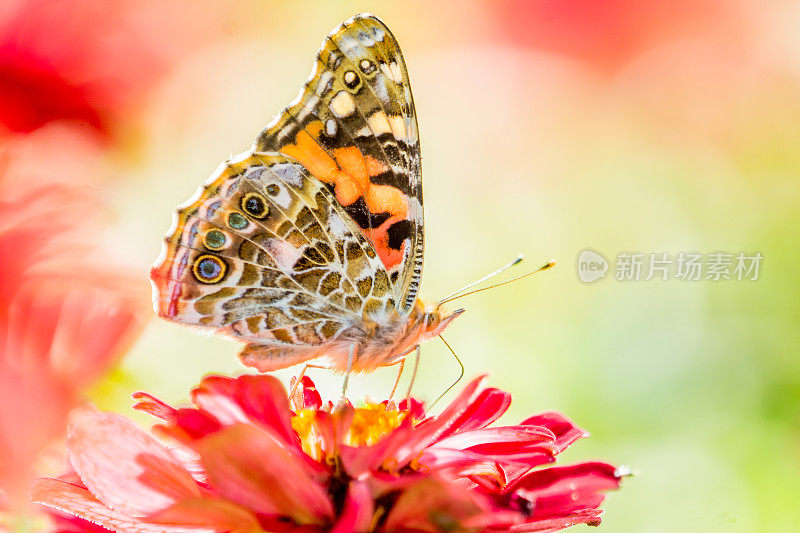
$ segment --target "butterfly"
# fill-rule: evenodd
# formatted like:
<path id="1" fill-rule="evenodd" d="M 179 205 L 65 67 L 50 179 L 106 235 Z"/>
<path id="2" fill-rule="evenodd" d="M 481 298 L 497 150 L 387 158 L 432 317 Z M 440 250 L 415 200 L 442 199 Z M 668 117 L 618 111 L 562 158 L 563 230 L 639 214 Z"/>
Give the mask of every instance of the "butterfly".
<path id="1" fill-rule="evenodd" d="M 247 343 L 238 355 L 243 363 L 260 371 L 271 371 L 325 357 L 325 366 L 344 372 L 367 372 L 404 361 L 423 341 L 439 335 L 462 310 L 451 312 L 417 299 L 423 264 L 424 237 L 420 147 L 416 115 L 406 65 L 398 43 L 384 23 L 371 14 L 361 14 L 346 21 L 329 33 L 316 57 L 311 74 L 297 98 L 266 126 L 249 150 L 222 163 L 191 199 L 179 207 L 151 274 L 156 312 L 162 317 L 180 323 L 214 329 Z"/>

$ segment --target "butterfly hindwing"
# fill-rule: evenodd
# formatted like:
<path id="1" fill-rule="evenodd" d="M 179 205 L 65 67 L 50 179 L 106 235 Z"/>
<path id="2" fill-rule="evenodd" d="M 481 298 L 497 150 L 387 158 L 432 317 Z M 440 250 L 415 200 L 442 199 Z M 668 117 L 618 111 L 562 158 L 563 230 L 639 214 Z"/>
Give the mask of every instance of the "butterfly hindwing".
<path id="1" fill-rule="evenodd" d="M 304 166 L 308 172 L 327 186 L 376 251 L 391 280 L 399 311 L 407 315 L 415 301 L 422 269 L 423 237 L 422 192 L 420 166 L 421 160 L 415 110 L 406 67 L 397 41 L 382 22 L 370 15 L 360 15 L 345 22 L 327 37 L 317 57 L 310 77 L 299 95 L 259 136 L 254 145 L 256 151 L 278 151 L 289 156 Z"/>
<path id="2" fill-rule="evenodd" d="M 282 154 L 249 152 L 224 164 L 176 214 L 173 227 L 166 237 L 162 253 L 151 274 L 156 290 L 156 308 L 161 316 L 189 324 L 215 328 L 260 346 L 285 347 L 281 354 L 285 357 L 291 346 L 310 358 L 309 346 L 321 346 L 341 333 L 353 319 L 366 313 L 393 312 L 396 305 L 388 275 L 372 246 L 327 189 L 294 160 Z"/>

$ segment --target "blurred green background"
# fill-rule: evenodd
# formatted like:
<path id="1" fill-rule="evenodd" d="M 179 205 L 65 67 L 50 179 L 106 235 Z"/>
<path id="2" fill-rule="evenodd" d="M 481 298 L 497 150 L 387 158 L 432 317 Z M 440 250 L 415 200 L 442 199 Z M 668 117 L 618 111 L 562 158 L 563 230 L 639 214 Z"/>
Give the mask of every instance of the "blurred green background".
<path id="1" fill-rule="evenodd" d="M 116 255 L 142 274 L 142 289 L 173 211 L 227 156 L 247 149 L 262 126 L 296 95 L 322 38 L 338 23 L 363 10 L 383 17 L 403 47 L 414 90 L 424 157 L 426 252 L 422 296 L 435 300 L 523 252 L 531 267 L 555 257 L 556 268 L 523 281 L 459 301 L 469 310 L 448 329 L 447 338 L 465 363 L 467 376 L 490 372 L 492 384 L 514 393 L 509 423 L 541 410 L 559 409 L 593 434 L 566 453 L 564 460 L 599 458 L 630 466 L 638 474 L 607 500 L 603 530 L 625 532 L 800 531 L 800 389 L 798 264 L 800 179 L 800 2 L 594 0 L 467 2 L 251 2 L 194 2 L 190 11 L 150 11 L 164 33 L 202 18 L 207 37 L 174 57 L 174 64 L 140 103 L 134 124 L 117 133 L 121 141 L 103 164 L 117 178 L 105 186 L 113 212 L 104 236 Z M 143 388 L 169 401 L 182 401 L 204 373 L 240 373 L 235 344 L 154 319 L 119 369 L 91 395 L 100 406 L 130 414 L 130 393 Z M 589 247 L 612 259 L 620 252 L 760 252 L 764 257 L 758 281 L 615 281 L 612 276 L 588 286 L 576 276 L 576 256 Z M 431 401 L 459 372 L 441 341 L 426 343 L 415 393 Z M 382 396 L 392 384 L 393 370 L 355 378 L 350 394 Z M 310 372 L 333 398 L 341 378 Z"/>

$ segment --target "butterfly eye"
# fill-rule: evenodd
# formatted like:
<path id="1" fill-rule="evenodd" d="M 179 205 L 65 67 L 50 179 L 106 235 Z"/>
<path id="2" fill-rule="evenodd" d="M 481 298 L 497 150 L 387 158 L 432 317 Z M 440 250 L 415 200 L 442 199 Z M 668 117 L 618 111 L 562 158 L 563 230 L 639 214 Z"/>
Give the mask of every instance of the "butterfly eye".
<path id="1" fill-rule="evenodd" d="M 224 233 L 218 230 L 211 230 L 206 233 L 204 237 L 204 243 L 206 247 L 212 250 L 219 250 L 225 247 L 227 239 Z"/>
<path id="2" fill-rule="evenodd" d="M 223 279 L 227 270 L 227 266 L 223 260 L 213 255 L 201 255 L 195 262 L 193 268 L 193 272 L 198 281 L 209 284 L 217 283 Z"/>
<path id="3" fill-rule="evenodd" d="M 344 83 L 349 89 L 354 89 L 360 84 L 360 79 L 357 73 L 351 70 L 345 72 L 343 79 Z"/>
<path id="4" fill-rule="evenodd" d="M 228 215 L 227 222 L 229 227 L 233 229 L 240 230 L 244 229 L 248 225 L 248 221 L 244 216 L 237 212 L 233 212 Z"/>
<path id="5" fill-rule="evenodd" d="M 269 213 L 269 209 L 263 196 L 257 193 L 251 192 L 243 196 L 241 202 L 241 208 L 247 213 L 257 219 L 264 219 Z"/>

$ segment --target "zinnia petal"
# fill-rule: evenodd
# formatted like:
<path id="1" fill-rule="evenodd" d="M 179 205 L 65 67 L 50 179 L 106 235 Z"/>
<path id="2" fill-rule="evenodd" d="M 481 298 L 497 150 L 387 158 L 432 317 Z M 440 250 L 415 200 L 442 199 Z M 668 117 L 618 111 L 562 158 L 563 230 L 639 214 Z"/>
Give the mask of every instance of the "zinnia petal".
<path id="1" fill-rule="evenodd" d="M 480 392 L 478 396 L 473 400 L 467 408 L 457 419 L 452 422 L 448 431 L 442 434 L 439 438 L 444 438 L 457 432 L 467 431 L 484 428 L 498 419 L 505 413 L 511 403 L 511 395 L 508 393 L 495 388 L 487 388 Z"/>
<path id="2" fill-rule="evenodd" d="M 597 507 L 604 499 L 604 492 L 619 487 L 621 476 L 616 468 L 610 464 L 599 462 L 586 462 L 573 465 L 534 470 L 522 478 L 514 488 L 517 493 L 534 502 L 532 518 L 550 518 Z"/>
<path id="3" fill-rule="evenodd" d="M 412 431 L 404 431 L 404 425 L 390 435 L 381 444 L 384 457 L 374 457 L 371 468 L 375 468 L 385 461 L 386 457 L 391 456 L 396 462 L 398 466 L 403 466 L 422 451 L 426 447 L 434 443 L 444 434 L 452 433 L 455 427 L 454 422 L 458 421 L 459 417 L 469 409 L 470 402 L 473 398 L 477 390 L 487 377 L 483 375 L 472 380 L 450 404 L 438 416 L 425 419 L 414 427 Z"/>
<path id="4" fill-rule="evenodd" d="M 442 447 L 447 448 L 479 450 L 483 453 L 491 454 L 493 448 L 500 449 L 506 444 L 514 445 L 517 449 L 521 447 L 544 442 L 551 443 L 556 439 L 551 431 L 544 427 L 530 426 L 508 426 L 504 427 L 487 428 L 459 433 L 439 441 L 432 445 L 431 448 Z"/>
<path id="5" fill-rule="evenodd" d="M 267 375 L 245 375 L 237 379 L 234 391 L 236 401 L 249 419 L 272 429 L 288 443 L 296 443 L 297 439 L 291 425 L 291 411 L 286 391 L 281 383 L 277 378 Z"/>
<path id="6" fill-rule="evenodd" d="M 313 478 L 305 462 L 292 450 L 286 447 L 279 438 L 255 426 L 239 424 L 222 430 L 201 440 L 196 447 L 212 484 L 226 497 L 260 513 L 267 514 L 281 514 L 291 517 L 299 523 L 320 523 L 333 517 L 333 508 L 325 490 Z"/>
<path id="7" fill-rule="evenodd" d="M 391 532 L 398 531 L 445 531 L 463 529 L 463 524 L 467 523 L 486 515 L 489 510 L 488 502 L 477 493 L 468 490 L 468 485 L 450 480 L 442 481 L 434 477 L 428 477 L 402 492 L 392 508 L 382 528 L 383 531 Z"/>
<path id="8" fill-rule="evenodd" d="M 213 416 L 224 426 L 229 426 L 239 423 L 246 423 L 248 419 L 235 398 L 236 380 L 228 377 L 215 375 L 206 376 L 196 388 L 192 390 L 192 402 L 202 411 Z"/>
<path id="9" fill-rule="evenodd" d="M 114 510 L 105 505 L 93 496 L 87 489 L 56 479 L 43 478 L 36 481 L 32 487 L 31 498 L 33 502 L 70 514 L 113 531 L 125 533 L 215 533 L 215 530 L 206 528 L 192 528 L 142 523 L 124 512 Z"/>
<path id="10" fill-rule="evenodd" d="M 554 434 L 555 438 L 548 450 L 543 449 L 538 453 L 529 453 L 524 465 L 502 465 L 508 485 L 513 485 L 533 467 L 553 462 L 556 455 L 562 452 L 577 440 L 589 436 L 588 432 L 574 424 L 574 422 L 559 412 L 544 412 L 525 419 L 521 424 L 548 428 Z"/>
<path id="11" fill-rule="evenodd" d="M 530 425 L 548 428 L 556 436 L 555 445 L 555 449 L 556 453 L 560 453 L 580 438 L 585 438 L 589 436 L 588 432 L 574 424 L 574 422 L 559 412 L 545 412 L 533 416 L 524 420 L 520 425 Z"/>
<path id="12" fill-rule="evenodd" d="M 134 517 L 147 515 L 167 507 L 180 500 L 200 496 L 196 483 L 178 460 L 173 457 L 167 449 L 129 420 L 119 415 L 86 408 L 76 411 L 72 417 L 67 445 L 71 463 L 83 482 L 95 497 L 112 509 Z"/>
<path id="13" fill-rule="evenodd" d="M 145 519 L 148 523 L 167 525 L 194 525 L 228 533 L 248 533 L 261 531 L 256 517 L 249 511 L 231 502 L 218 499 L 197 498 L 182 501 Z"/>

